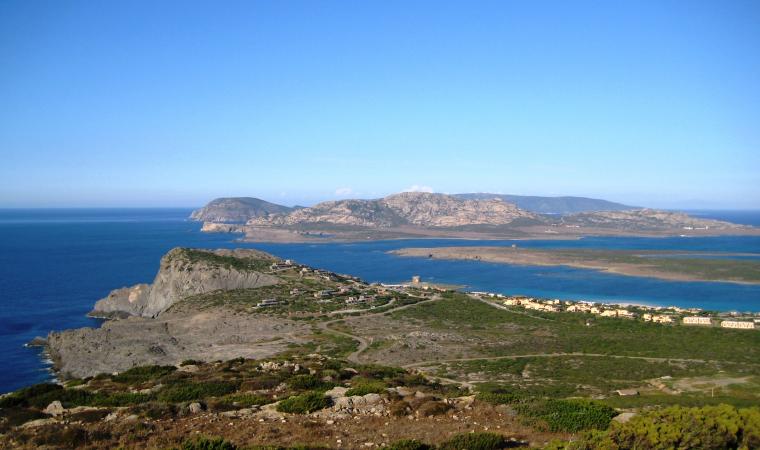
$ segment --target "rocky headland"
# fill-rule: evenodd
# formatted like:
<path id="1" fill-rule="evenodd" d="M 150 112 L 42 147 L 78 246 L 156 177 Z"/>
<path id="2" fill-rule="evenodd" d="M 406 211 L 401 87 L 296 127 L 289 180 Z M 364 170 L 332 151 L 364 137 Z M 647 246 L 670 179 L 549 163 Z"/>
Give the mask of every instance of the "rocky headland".
<path id="1" fill-rule="evenodd" d="M 165 311 L 181 299 L 191 296 L 219 290 L 247 289 L 276 284 L 279 280 L 274 276 L 264 273 L 277 258 L 262 252 L 246 249 L 208 251 L 178 248 L 171 251 L 162 258 L 157 276 L 151 284 L 141 284 L 114 290 L 106 297 L 97 302 L 89 315 L 102 318 L 132 316 L 154 317 Z"/>

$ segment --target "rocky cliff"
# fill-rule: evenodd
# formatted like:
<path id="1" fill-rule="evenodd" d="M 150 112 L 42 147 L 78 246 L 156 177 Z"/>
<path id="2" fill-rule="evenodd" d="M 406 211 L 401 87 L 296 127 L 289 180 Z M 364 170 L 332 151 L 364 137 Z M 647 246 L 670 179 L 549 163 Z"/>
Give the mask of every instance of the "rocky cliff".
<path id="1" fill-rule="evenodd" d="M 200 209 L 193 211 L 190 218 L 197 221 L 223 223 L 244 223 L 252 218 L 262 217 L 266 217 L 272 214 L 288 213 L 292 208 L 268 202 L 257 198 L 247 197 L 235 197 L 233 198 L 218 198 L 211 201 L 207 205 Z"/>
<path id="2" fill-rule="evenodd" d="M 105 298 L 98 301 L 90 314 L 99 317 L 115 317 L 132 316 L 154 317 L 165 311 L 175 303 L 189 296 L 214 291 L 253 288 L 275 284 L 279 281 L 278 277 L 263 273 L 276 258 L 268 254 L 254 250 L 241 249 L 235 250 L 218 250 L 212 251 L 176 248 L 167 253 L 161 260 L 159 271 L 152 284 L 141 284 L 131 287 L 114 290 Z"/>
<path id="3" fill-rule="evenodd" d="M 403 225 L 412 225 L 422 227 L 456 227 L 472 225 L 506 225 L 519 218 L 538 219 L 537 215 L 521 210 L 514 205 L 498 199 L 476 200 L 466 200 L 443 194 L 407 192 L 373 200 L 348 200 L 324 202 L 309 208 L 301 209 L 288 213 L 250 219 L 248 225 L 260 226 L 275 225 L 329 224 L 340 225 L 349 225 L 376 228 L 384 228 Z"/>

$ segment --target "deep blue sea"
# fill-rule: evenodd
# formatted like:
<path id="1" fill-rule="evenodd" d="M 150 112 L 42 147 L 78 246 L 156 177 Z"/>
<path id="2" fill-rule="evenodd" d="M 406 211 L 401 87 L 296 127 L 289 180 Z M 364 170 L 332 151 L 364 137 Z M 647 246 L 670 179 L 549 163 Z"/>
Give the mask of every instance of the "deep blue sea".
<path id="1" fill-rule="evenodd" d="M 36 336 L 45 336 L 49 331 L 86 326 L 99 326 L 99 321 L 85 317 L 95 301 L 104 296 L 112 289 L 152 280 L 158 267 L 160 257 L 174 246 L 187 246 L 211 248 L 250 246 L 310 265 L 359 276 L 368 281 L 399 282 L 419 274 L 425 280 L 464 285 L 469 289 L 570 299 L 589 299 L 615 302 L 628 301 L 660 305 L 694 306 L 717 310 L 760 311 L 760 286 L 705 282 L 677 282 L 606 274 L 594 271 L 561 267 L 510 266 L 470 261 L 449 261 L 394 257 L 385 252 L 401 247 L 448 245 L 511 245 L 514 241 L 411 240 L 329 244 L 240 244 L 233 235 L 199 233 L 199 223 L 185 221 L 190 209 L 67 209 L 63 210 L 0 210 L 0 367 L 0 393 L 51 378 L 38 350 L 22 346 Z M 516 241 L 520 246 L 713 251 L 753 253 L 760 257 L 760 237 L 670 238 L 592 238 L 564 241 Z M 717 212 L 699 211 L 692 214 L 760 226 L 760 211 Z"/>

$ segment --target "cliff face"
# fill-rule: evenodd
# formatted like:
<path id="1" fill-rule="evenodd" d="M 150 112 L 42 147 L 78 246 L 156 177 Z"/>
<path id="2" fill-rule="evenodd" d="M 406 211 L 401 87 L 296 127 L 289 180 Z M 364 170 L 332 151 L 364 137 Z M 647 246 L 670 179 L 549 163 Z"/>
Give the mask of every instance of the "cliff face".
<path id="1" fill-rule="evenodd" d="M 219 198 L 212 201 L 202 208 L 192 212 L 190 218 L 197 221 L 223 223 L 244 223 L 251 218 L 262 217 L 266 217 L 272 214 L 288 213 L 292 208 L 268 202 L 260 199 L 248 197 L 237 197 L 235 198 Z"/>
<path id="2" fill-rule="evenodd" d="M 479 200 L 465 200 L 443 194 L 405 192 L 374 200 L 350 200 L 323 202 L 313 207 L 300 209 L 289 213 L 251 219 L 248 225 L 292 225 L 318 223 L 384 228 L 402 225 L 412 225 L 424 227 L 454 227 L 472 225 L 506 225 L 519 218 L 538 219 L 537 215 L 521 210 L 514 205 L 497 199 Z"/>
<path id="3" fill-rule="evenodd" d="M 165 311 L 175 303 L 190 296 L 220 290 L 228 290 L 260 287 L 275 284 L 280 280 L 276 276 L 260 273 L 277 259 L 265 253 L 252 250 L 223 250 L 209 251 L 176 248 L 162 258 L 159 271 L 151 285 L 141 284 L 131 287 L 114 290 L 105 298 L 98 301 L 90 314 L 94 316 L 107 317 L 134 316 L 155 317 Z"/>

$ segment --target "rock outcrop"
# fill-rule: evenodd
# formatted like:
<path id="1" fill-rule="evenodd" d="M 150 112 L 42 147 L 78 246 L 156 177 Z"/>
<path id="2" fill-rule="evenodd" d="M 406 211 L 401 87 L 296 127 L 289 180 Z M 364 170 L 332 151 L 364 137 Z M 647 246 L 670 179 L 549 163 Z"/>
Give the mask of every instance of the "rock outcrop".
<path id="1" fill-rule="evenodd" d="M 175 303 L 187 297 L 219 290 L 226 290 L 254 288 L 278 283 L 279 279 L 272 275 L 262 273 L 276 258 L 268 254 L 254 250 L 219 250 L 211 251 L 176 248 L 165 255 L 161 260 L 159 271 L 152 284 L 142 284 L 114 290 L 105 298 L 98 301 L 90 315 L 98 317 L 117 317 L 132 316 L 155 317 L 165 311 Z"/>
<path id="2" fill-rule="evenodd" d="M 374 200 L 347 200 L 323 202 L 312 207 L 299 209 L 286 214 L 279 214 L 254 218 L 248 221 L 248 225 L 259 226 L 287 226 L 311 224 L 347 225 L 374 228 L 386 228 L 405 225 L 424 227 L 460 227 L 474 225 L 507 225 L 518 219 L 538 219 L 538 215 L 519 209 L 514 205 L 498 199 L 476 200 L 466 200 L 443 194 L 412 192 L 406 192 Z"/>
<path id="3" fill-rule="evenodd" d="M 192 212 L 190 219 L 205 222 L 228 223 L 244 223 L 252 218 L 261 217 L 266 217 L 272 214 L 288 213 L 292 208 L 268 202 L 257 198 L 245 197 L 236 197 L 234 198 L 218 198 L 213 200 L 202 208 Z"/>

